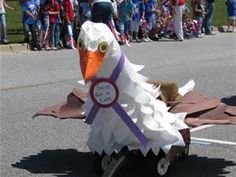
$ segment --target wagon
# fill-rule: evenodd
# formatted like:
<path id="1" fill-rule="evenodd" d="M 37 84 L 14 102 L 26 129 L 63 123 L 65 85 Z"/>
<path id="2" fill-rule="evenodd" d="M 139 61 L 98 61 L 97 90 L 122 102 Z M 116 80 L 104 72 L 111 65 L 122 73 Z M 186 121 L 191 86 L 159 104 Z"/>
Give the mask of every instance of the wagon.
<path id="1" fill-rule="evenodd" d="M 145 171 L 145 176 L 149 177 L 157 177 L 166 176 L 169 170 L 170 165 L 179 159 L 184 159 L 188 157 L 190 142 L 190 133 L 189 129 L 182 129 L 178 131 L 180 132 L 184 140 L 186 146 L 172 146 L 169 152 L 165 153 L 162 149 L 159 153 L 160 154 L 156 155 L 151 151 L 149 151 L 145 158 L 139 150 L 135 150 L 129 151 L 127 147 L 125 147 L 118 153 L 114 153 L 110 155 L 103 154 L 100 156 L 96 154 L 96 171 L 99 176 L 106 177 L 126 177 L 128 173 L 134 174 L 131 176 L 136 176 L 142 172 L 140 171 Z"/>

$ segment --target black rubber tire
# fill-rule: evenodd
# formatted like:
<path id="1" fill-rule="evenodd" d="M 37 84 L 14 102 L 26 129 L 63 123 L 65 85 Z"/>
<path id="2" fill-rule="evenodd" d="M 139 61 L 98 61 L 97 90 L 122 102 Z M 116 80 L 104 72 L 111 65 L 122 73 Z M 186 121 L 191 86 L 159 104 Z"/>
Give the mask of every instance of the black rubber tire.
<path id="1" fill-rule="evenodd" d="M 104 173 L 103 173 L 102 177 L 118 177 L 123 176 L 124 172 L 126 168 L 127 160 L 127 156 L 124 154 L 120 155 L 119 155 L 115 157 L 110 157 L 115 159 L 114 160 L 114 161 L 109 164 L 108 165 L 106 169 L 104 169 Z"/>
<path id="2" fill-rule="evenodd" d="M 95 153 L 94 155 L 95 161 L 95 165 L 94 170 L 95 168 L 95 174 L 99 176 L 103 176 L 101 175 L 105 172 L 104 171 L 102 168 L 101 163 L 103 156 L 104 155 L 100 156 L 99 154 Z"/>
<path id="3" fill-rule="evenodd" d="M 189 152 L 189 145 L 186 145 L 183 150 L 183 151 L 180 152 L 180 159 L 183 160 L 188 158 Z"/>
<path id="4" fill-rule="evenodd" d="M 137 168 L 143 163 L 144 159 L 144 158 L 139 150 L 129 151 L 128 148 L 124 147 L 118 154 L 113 154 L 111 155 L 113 159 L 114 159 L 118 162 L 114 165 L 111 164 L 111 168 L 110 171 L 105 171 L 102 177 L 128 177 L 139 176 L 140 172 L 140 168 Z"/>

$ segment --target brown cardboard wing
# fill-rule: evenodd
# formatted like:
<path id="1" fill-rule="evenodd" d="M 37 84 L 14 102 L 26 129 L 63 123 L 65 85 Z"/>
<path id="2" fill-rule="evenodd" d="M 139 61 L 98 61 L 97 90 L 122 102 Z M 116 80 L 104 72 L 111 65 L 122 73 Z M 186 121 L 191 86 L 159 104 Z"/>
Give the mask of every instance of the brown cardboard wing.
<path id="1" fill-rule="evenodd" d="M 67 98 L 66 102 L 65 102 L 51 106 L 48 106 L 46 107 L 42 110 L 36 113 L 33 117 L 34 118 L 41 115 L 46 116 L 51 116 L 55 118 L 66 119 L 70 118 L 79 119 L 84 119 L 85 117 L 83 114 L 83 110 L 81 107 L 85 100 L 85 95 L 83 91 L 78 88 L 74 88 L 71 93 L 67 96 Z"/>
<path id="2" fill-rule="evenodd" d="M 184 112 L 188 113 L 185 120 L 185 123 L 190 126 L 193 127 L 199 126 L 205 124 L 236 124 L 236 106 L 229 106 L 223 103 L 217 98 L 208 98 L 199 92 L 191 91 L 182 97 L 177 94 L 177 85 L 173 83 L 167 82 L 161 82 L 162 86 L 161 91 L 163 94 L 162 95 L 167 104 L 170 102 L 174 103 L 169 105 L 172 105 L 169 112 L 175 113 Z M 84 92 L 78 88 L 74 88 L 71 93 L 67 96 L 67 100 L 65 102 L 51 106 L 48 106 L 42 110 L 38 112 L 33 116 L 34 118 L 41 115 L 47 116 L 51 116 L 55 118 L 66 119 L 72 118 L 75 119 L 85 119 L 83 112 L 82 106 L 86 98 Z M 153 86 L 157 86 L 161 83 L 158 81 L 149 81 L 155 85 Z"/>
<path id="3" fill-rule="evenodd" d="M 181 98 L 178 102 L 178 103 L 171 107 L 170 112 L 175 113 L 182 112 L 186 112 L 187 114 L 185 121 L 186 124 L 192 127 L 200 126 L 206 124 L 236 124 L 236 107 L 232 106 L 229 106 L 221 102 L 219 99 L 215 98 L 209 98 L 205 97 L 202 93 L 196 92 L 191 91 Z"/>

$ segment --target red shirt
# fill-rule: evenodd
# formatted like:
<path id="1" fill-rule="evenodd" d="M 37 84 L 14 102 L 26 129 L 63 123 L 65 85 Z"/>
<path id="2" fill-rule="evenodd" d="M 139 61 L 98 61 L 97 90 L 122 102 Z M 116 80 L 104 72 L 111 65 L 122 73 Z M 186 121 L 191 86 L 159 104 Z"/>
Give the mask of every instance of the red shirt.
<path id="1" fill-rule="evenodd" d="M 178 6 L 179 5 L 184 5 L 185 4 L 185 0 L 179 0 Z M 175 5 L 176 4 L 176 0 L 172 0 L 172 4 Z"/>
<path id="2" fill-rule="evenodd" d="M 73 3 L 72 5 L 71 0 L 64 0 L 63 2 L 63 6 L 66 17 L 66 20 L 70 20 L 68 21 L 71 22 L 74 20 L 74 12 Z"/>
<path id="3" fill-rule="evenodd" d="M 54 1 L 52 4 L 52 5 L 49 10 L 51 12 L 59 12 L 60 11 L 60 7 L 57 1 L 55 0 Z M 56 17 L 60 14 L 49 14 L 49 19 L 50 23 L 55 23 Z"/>

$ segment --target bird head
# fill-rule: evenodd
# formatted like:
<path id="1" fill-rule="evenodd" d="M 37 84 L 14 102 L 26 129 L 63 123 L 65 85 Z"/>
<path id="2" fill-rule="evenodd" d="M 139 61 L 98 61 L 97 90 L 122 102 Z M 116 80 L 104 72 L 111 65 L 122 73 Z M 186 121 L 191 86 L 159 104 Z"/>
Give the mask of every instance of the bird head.
<path id="1" fill-rule="evenodd" d="M 99 71 L 106 60 L 110 59 L 114 52 L 112 51 L 115 49 L 117 50 L 118 47 L 113 47 L 118 45 L 113 34 L 111 32 L 109 28 L 105 24 L 101 23 L 94 23 L 90 21 L 86 21 L 81 27 L 81 30 L 79 35 L 77 47 L 79 52 L 80 60 L 80 65 L 83 78 L 85 82 L 87 82 L 97 75 L 98 71 Z"/>

